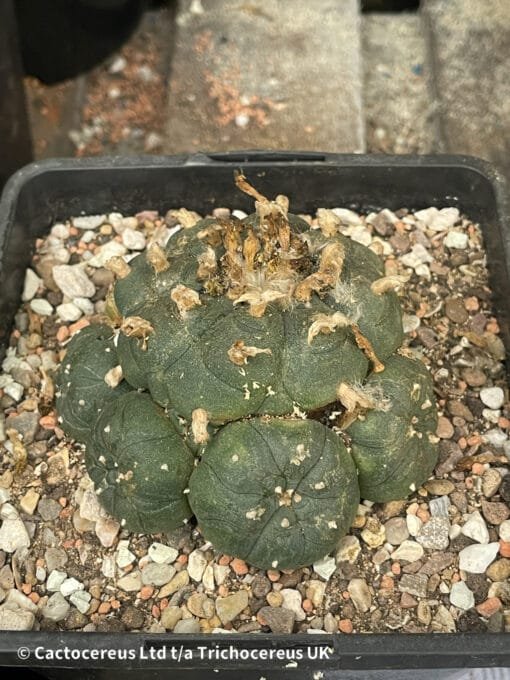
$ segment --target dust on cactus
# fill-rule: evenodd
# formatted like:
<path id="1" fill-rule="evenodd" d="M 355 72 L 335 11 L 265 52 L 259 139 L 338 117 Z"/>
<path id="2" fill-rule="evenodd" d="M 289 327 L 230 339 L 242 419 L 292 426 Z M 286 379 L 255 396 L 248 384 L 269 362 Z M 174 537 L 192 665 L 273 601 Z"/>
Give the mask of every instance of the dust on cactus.
<path id="1" fill-rule="evenodd" d="M 178 212 L 182 230 L 172 236 L 164 248 L 154 244 L 128 263 L 116 257 L 107 264 L 117 276 L 106 308 L 109 331 L 89 330 L 113 345 L 99 365 L 93 351 L 80 351 L 82 332 L 71 340 L 59 379 L 61 395 L 58 406 L 64 432 L 85 442 L 87 467 L 105 508 L 133 531 L 161 532 L 195 515 L 201 532 L 219 551 L 238 556 L 261 568 L 296 568 L 324 557 L 350 528 L 360 497 L 375 501 L 404 498 L 428 478 L 437 459 L 436 412 L 430 376 L 421 362 L 404 356 L 401 312 L 397 291 L 407 280 L 401 276 L 385 276 L 383 263 L 372 250 L 340 234 L 340 222 L 333 211 L 318 210 L 318 229 L 288 211 L 288 199 L 281 195 L 269 201 L 238 174 L 235 184 L 255 200 L 255 213 L 244 219 L 199 219 L 185 209 Z M 92 372 L 96 380 L 113 372 L 118 379 L 114 388 L 102 385 L 84 414 L 79 407 Z M 72 389 L 66 388 L 66 370 L 72 373 Z"/>

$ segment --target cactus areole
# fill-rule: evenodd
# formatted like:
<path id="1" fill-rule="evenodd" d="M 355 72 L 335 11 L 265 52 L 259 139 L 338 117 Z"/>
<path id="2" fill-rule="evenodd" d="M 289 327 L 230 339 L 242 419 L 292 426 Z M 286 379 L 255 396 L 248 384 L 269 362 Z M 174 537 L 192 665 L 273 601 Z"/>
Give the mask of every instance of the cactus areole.
<path id="1" fill-rule="evenodd" d="M 372 250 L 340 234 L 340 220 L 333 211 L 320 209 L 315 227 L 288 212 L 288 199 L 282 195 L 268 201 L 239 174 L 236 186 L 255 199 L 255 213 L 244 219 L 199 219 L 184 209 L 177 211 L 182 228 L 162 247 L 155 242 L 132 260 L 114 258 L 107 264 L 117 276 L 100 324 L 91 325 L 72 337 L 57 379 L 59 393 L 57 406 L 63 430 L 86 446 L 86 464 L 104 507 L 130 531 L 164 532 L 195 516 L 204 536 L 220 551 L 241 557 L 259 568 L 298 568 L 326 555 L 349 529 L 361 498 L 378 502 L 403 498 L 420 486 L 431 473 L 437 459 L 436 410 L 430 376 L 424 365 L 402 350 L 403 328 L 397 291 L 406 277 L 385 275 L 383 263 Z"/>

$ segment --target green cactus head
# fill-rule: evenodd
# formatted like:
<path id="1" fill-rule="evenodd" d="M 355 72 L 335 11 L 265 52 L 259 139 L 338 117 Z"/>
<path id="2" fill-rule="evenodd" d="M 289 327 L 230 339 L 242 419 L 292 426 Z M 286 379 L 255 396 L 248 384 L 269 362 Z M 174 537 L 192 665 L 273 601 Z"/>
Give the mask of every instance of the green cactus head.
<path id="1" fill-rule="evenodd" d="M 133 436 L 141 450 L 153 426 L 142 422 L 133 403 L 154 408 L 154 429 L 165 417 L 173 422 L 172 436 L 162 437 L 154 455 L 130 453 L 123 462 L 133 468 L 138 454 L 144 475 L 150 479 L 167 448 L 175 458 L 173 494 L 182 489 L 187 468 L 182 461 L 193 451 L 199 458 L 189 484 L 189 503 L 205 536 L 221 550 L 241 556 L 260 567 L 302 565 L 324 556 L 348 529 L 360 496 L 373 500 L 402 497 L 425 480 L 437 457 L 434 435 L 436 416 L 429 375 L 420 363 L 395 354 L 404 340 L 397 288 L 404 283 L 403 277 L 385 276 L 383 263 L 372 250 L 341 235 L 335 212 L 319 210 L 318 229 L 288 212 L 287 198 L 265 199 L 239 174 L 236 185 L 255 199 L 256 212 L 245 219 L 182 220 L 185 228 L 171 237 L 164 248 L 154 244 L 129 262 L 116 258 L 108 264 L 118 276 L 106 309 L 116 333 L 115 362 L 120 365 L 125 386 L 142 393 L 98 395 L 87 463 L 108 511 L 125 518 L 127 528 L 150 531 L 171 524 L 170 512 L 181 521 L 188 511 L 187 502 L 177 511 L 160 490 L 148 492 L 141 477 L 136 484 L 114 486 L 112 470 L 123 450 L 104 434 L 105 422 L 114 424 L 117 438 L 126 427 L 128 442 Z M 75 395 L 65 392 L 59 406 L 65 432 L 77 437 L 70 414 L 76 410 Z M 341 425 L 351 452 L 346 449 L 340 433 L 323 425 L 325 406 L 343 412 Z M 69 349 L 77 376 L 85 374 L 93 358 L 74 352 L 74 339 Z M 125 509 L 128 485 L 131 505 L 143 508 L 139 517 Z M 307 452 L 297 465 L 296 451 Z M 124 416 L 129 405 L 132 421 Z M 98 465 L 102 455 L 108 462 Z"/>

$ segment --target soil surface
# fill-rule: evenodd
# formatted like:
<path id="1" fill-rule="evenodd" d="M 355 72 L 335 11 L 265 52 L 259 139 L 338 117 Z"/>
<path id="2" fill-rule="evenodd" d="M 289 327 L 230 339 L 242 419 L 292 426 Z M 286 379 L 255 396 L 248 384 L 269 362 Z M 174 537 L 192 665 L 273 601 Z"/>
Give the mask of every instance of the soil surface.
<path id="1" fill-rule="evenodd" d="M 112 255 L 130 259 L 155 240 L 163 246 L 177 226 L 174 217 L 147 211 L 131 217 L 118 214 L 70 218 L 67 222 L 53 225 L 47 238 L 38 240 L 0 378 L 0 629 L 113 631 L 130 630 L 188 633 L 224 631 L 290 633 L 311 630 L 327 632 L 401 632 L 510 631 L 510 409 L 504 363 L 505 351 L 491 304 L 481 229 L 454 208 L 360 214 L 333 207 L 342 222 L 342 232 L 383 255 L 387 274 L 408 274 L 412 277 L 402 293 L 407 349 L 424 361 L 432 375 L 440 413 L 438 429 L 440 456 L 434 475 L 408 499 L 381 504 L 362 502 L 349 534 L 342 539 L 335 552 L 315 564 L 293 571 L 260 571 L 235 558 L 215 552 L 192 523 L 172 533 L 148 536 L 128 533 L 102 511 L 84 467 L 83 449 L 64 436 L 55 413 L 53 376 L 70 337 L 105 309 L 105 297 L 114 275 L 103 266 Z M 54 266 L 69 265 L 67 277 L 53 277 Z"/>

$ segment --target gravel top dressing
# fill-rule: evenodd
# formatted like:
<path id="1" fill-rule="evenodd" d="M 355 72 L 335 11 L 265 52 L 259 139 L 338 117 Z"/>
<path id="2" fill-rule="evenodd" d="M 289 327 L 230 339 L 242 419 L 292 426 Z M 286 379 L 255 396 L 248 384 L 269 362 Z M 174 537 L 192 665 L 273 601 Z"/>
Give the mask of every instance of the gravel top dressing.
<path id="1" fill-rule="evenodd" d="M 119 214 L 80 216 L 52 226 L 47 238 L 38 240 L 0 376 L 0 630 L 169 631 L 188 633 L 233 631 L 287 633 L 297 632 L 510 632 L 510 407 L 504 365 L 505 351 L 491 305 L 483 243 L 479 228 L 454 208 L 360 214 L 332 206 L 341 233 L 373 250 L 384 259 L 386 276 L 410 275 L 399 296 L 404 312 L 405 352 L 422 360 L 432 376 L 439 412 L 439 458 L 434 475 L 406 500 L 383 503 L 362 502 L 350 530 L 333 552 L 314 564 L 295 570 L 258 570 L 240 559 L 215 552 L 192 521 L 171 533 L 150 535 L 129 533 L 103 510 L 85 469 L 83 447 L 64 436 L 55 409 L 54 374 L 64 356 L 69 338 L 105 313 L 106 297 L 115 275 L 104 266 L 113 257 L 129 260 L 154 243 L 164 247 L 170 235 L 200 217 L 183 209 L 172 209 L 164 216 L 148 210 L 130 217 Z M 333 428 L 336 424 L 334 410 L 322 416 Z M 212 217 L 229 217 L 228 208 L 217 208 Z M 317 216 L 300 215 L 315 227 Z"/>

